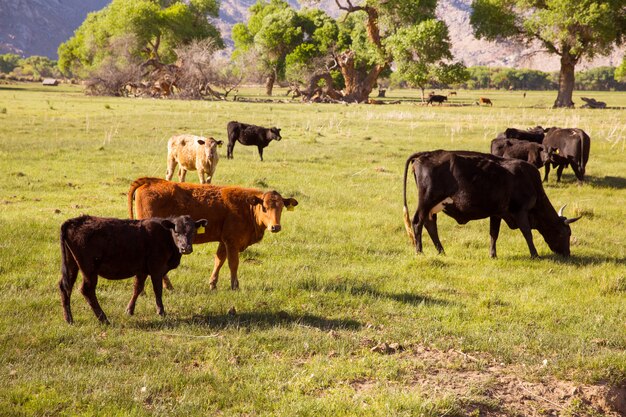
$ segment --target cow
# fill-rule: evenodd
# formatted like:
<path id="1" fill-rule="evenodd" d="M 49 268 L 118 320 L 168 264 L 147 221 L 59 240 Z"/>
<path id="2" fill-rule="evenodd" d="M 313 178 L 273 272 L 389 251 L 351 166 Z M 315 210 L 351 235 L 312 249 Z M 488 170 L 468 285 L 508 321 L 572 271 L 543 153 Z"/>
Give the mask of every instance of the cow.
<path id="1" fill-rule="evenodd" d="M 523 140 L 503 138 L 497 138 L 492 140 L 491 145 L 491 154 L 499 157 L 523 160 L 528 162 L 539 169 L 551 160 L 551 155 L 541 144 Z"/>
<path id="2" fill-rule="evenodd" d="M 559 182 L 564 168 L 570 164 L 579 182 L 583 182 L 590 151 L 590 138 L 588 134 L 581 129 L 575 128 L 551 128 L 546 135 L 543 142 L 545 148 L 559 153 L 560 161 L 553 161 L 552 166 L 557 167 L 557 182 Z M 550 168 L 546 165 L 544 181 L 547 181 Z"/>
<path id="3" fill-rule="evenodd" d="M 143 290 L 146 278 L 150 275 L 155 295 L 158 315 L 164 316 L 165 312 L 162 301 L 162 278 L 169 271 L 177 267 L 183 254 L 192 253 L 192 242 L 197 230 L 208 223 L 204 218 L 194 222 L 190 216 L 173 217 L 168 219 L 156 218 L 141 220 L 129 220 L 88 216 L 84 215 L 64 222 L 61 227 L 60 238 L 62 265 L 62 276 L 58 284 L 61 294 L 61 298 L 65 321 L 72 325 L 73 319 L 70 307 L 70 296 L 79 271 L 84 275 L 81 291 L 96 316 L 102 323 L 109 324 L 107 317 L 101 308 L 96 296 L 96 288 L 99 276 L 112 280 L 126 279 L 135 276 L 134 291 L 126 310 L 129 315 L 134 314 L 135 304 L 138 296 Z"/>
<path id="4" fill-rule="evenodd" d="M 431 105 L 436 102 L 437 104 L 438 102 L 440 106 L 444 101 L 447 101 L 447 96 L 441 95 L 430 95 L 428 100 L 427 105 Z"/>
<path id="5" fill-rule="evenodd" d="M 437 150 L 428 152 L 420 152 L 410 155 L 406 161 L 404 173 L 404 220 L 406 229 L 418 253 L 422 253 L 422 230 L 425 226 L 439 254 L 443 254 L 444 250 L 438 236 L 436 220 L 438 212 L 442 211 L 461 224 L 478 219 L 490 217 L 490 257 L 496 258 L 496 244 L 502 219 L 512 229 L 520 229 L 526 241 L 532 258 L 537 258 L 538 254 L 533 242 L 531 229 L 537 229 L 552 251 L 563 256 L 570 256 L 570 225 L 581 217 L 569 219 L 562 216 L 563 208 L 557 214 L 544 191 L 538 170 L 527 162 L 514 159 L 506 159 L 478 152 Z M 411 165 L 418 190 L 418 206 L 411 223 L 409 218 L 406 194 L 406 185 L 409 166 Z"/>
<path id="6" fill-rule="evenodd" d="M 236 142 L 238 141 L 242 144 L 248 146 L 257 146 L 261 162 L 263 160 L 263 149 L 268 146 L 272 140 L 280 141 L 282 138 L 280 134 L 280 129 L 276 127 L 266 128 L 259 126 L 237 122 L 238 121 L 230 121 L 227 125 L 228 144 L 227 149 L 227 159 L 233 159 L 233 149 Z"/>
<path id="7" fill-rule="evenodd" d="M 450 91 L 448 95 L 451 96 L 457 96 L 457 92 L 455 91 Z"/>
<path id="8" fill-rule="evenodd" d="M 523 130 L 514 128 L 507 128 L 504 133 L 504 135 L 506 138 L 523 140 L 537 143 L 542 144 L 546 132 L 550 129 L 545 129 L 540 126 L 536 126 L 527 130 Z"/>
<path id="9" fill-rule="evenodd" d="M 166 180 L 170 181 L 174 174 L 174 170 L 177 164 L 179 165 L 179 170 L 178 174 L 180 182 L 184 182 L 187 171 L 192 171 L 197 170 L 200 183 L 211 183 L 219 159 L 217 148 L 223 144 L 223 141 L 188 134 L 184 134 L 171 137 L 168 142 L 168 148 Z"/>
<path id="10" fill-rule="evenodd" d="M 176 183 L 154 178 L 139 178 L 132 183 L 128 192 L 128 208 L 130 217 L 133 218 L 133 199 L 135 200 L 138 218 L 174 216 L 187 214 L 196 219 L 203 218 L 209 219 L 206 233 L 197 235 L 193 243 L 219 242 L 209 283 L 211 289 L 216 289 L 220 270 L 227 258 L 231 277 L 231 290 L 239 289 L 238 275 L 239 254 L 249 246 L 262 240 L 265 230 L 274 233 L 281 231 L 280 221 L 283 208 L 291 210 L 299 203 L 293 198 L 283 198 L 278 192 L 232 186 L 220 186 L 204 184 Z"/>
<path id="11" fill-rule="evenodd" d="M 493 105 L 492 101 L 488 98 L 484 97 L 480 97 L 478 103 L 480 105 L 486 105 L 493 106 Z"/>

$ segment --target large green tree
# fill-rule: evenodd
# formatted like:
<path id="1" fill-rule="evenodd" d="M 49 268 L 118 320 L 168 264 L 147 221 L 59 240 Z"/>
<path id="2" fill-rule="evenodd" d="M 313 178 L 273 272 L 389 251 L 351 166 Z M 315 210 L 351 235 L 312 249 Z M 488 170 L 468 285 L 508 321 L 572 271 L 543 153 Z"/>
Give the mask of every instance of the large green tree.
<path id="1" fill-rule="evenodd" d="M 59 47 L 59 67 L 66 74 L 73 73 L 79 75 L 85 75 L 98 68 L 100 64 L 111 59 L 111 54 L 116 49 L 111 47 L 120 38 L 132 38 L 134 41 L 130 52 L 132 56 L 138 57 L 145 61 L 151 60 L 161 63 L 170 63 L 177 59 L 173 48 L 197 39 L 212 38 L 221 46 L 223 44 L 218 30 L 208 21 L 208 17 L 217 17 L 219 10 L 219 0 L 113 0 L 108 6 L 97 12 L 90 13 L 84 22 L 76 31 L 73 37 Z"/>
<path id="2" fill-rule="evenodd" d="M 283 77 L 286 55 L 303 40 L 303 32 L 296 12 L 285 0 L 272 0 L 268 1 L 260 0 L 250 8 L 250 18 L 247 24 L 241 23 L 234 25 L 232 34 L 235 45 L 234 57 L 236 58 L 242 54 L 254 52 L 258 56 L 258 70 L 266 77 L 266 94 L 271 95 L 274 84 L 277 79 Z"/>
<path id="3" fill-rule="evenodd" d="M 472 0 L 473 13 L 470 20 L 477 37 L 492 40 L 507 38 L 527 43 L 538 41 L 549 53 L 558 55 L 560 59 L 559 90 L 553 107 L 573 107 L 572 97 L 575 84 L 575 68 L 582 58 L 590 59 L 597 55 L 607 54 L 617 45 L 622 44 L 626 39 L 626 3 L 622 0 Z"/>

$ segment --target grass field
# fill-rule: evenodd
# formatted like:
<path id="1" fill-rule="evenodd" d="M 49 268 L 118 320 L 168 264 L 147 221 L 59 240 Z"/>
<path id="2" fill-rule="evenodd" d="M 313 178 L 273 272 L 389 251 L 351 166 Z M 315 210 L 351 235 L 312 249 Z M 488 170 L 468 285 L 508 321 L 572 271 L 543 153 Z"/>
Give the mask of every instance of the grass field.
<path id="1" fill-rule="evenodd" d="M 550 109 L 556 92 L 475 92 L 461 91 L 452 103 L 471 103 L 480 95 L 492 98 L 494 107 L 458 106 L 424 107 L 408 100 L 396 105 L 323 105 L 155 100 L 84 96 L 78 87 L 46 88 L 34 85 L 0 85 L 0 382 L 0 416 L 344 416 L 571 415 L 604 415 L 608 409 L 588 398 L 595 387 L 626 387 L 626 111 L 620 110 Z M 123 312 L 132 292 L 132 280 L 99 282 L 97 294 L 112 324 L 101 326 L 76 287 L 72 298 L 75 326 L 64 323 L 57 284 L 60 277 L 59 227 L 66 219 L 83 214 L 127 218 L 126 193 L 133 178 L 166 175 L 166 139 L 183 131 L 226 140 L 226 124 L 230 119 L 282 128 L 283 141 L 270 143 L 260 163 L 256 149 L 236 144 L 233 160 L 226 160 L 223 147 L 214 182 L 274 189 L 301 202 L 295 211 L 283 213 L 281 233 L 269 235 L 243 253 L 239 271 L 241 291 L 230 291 L 226 268 L 216 291 L 209 291 L 208 280 L 217 244 L 198 245 L 170 275 L 176 290 L 164 294 L 166 318 L 156 316 L 152 289 L 139 299 L 134 317 Z M 440 257 L 426 234 L 423 255 L 415 256 L 402 222 L 402 173 L 406 156 L 416 151 L 441 148 L 488 151 L 490 140 L 507 127 L 539 126 L 581 127 L 593 138 L 585 185 L 578 185 L 570 168 L 558 185 L 553 171 L 545 188 L 554 207 L 568 204 L 566 215 L 584 215 L 572 228 L 572 258 L 555 257 L 537 232 L 534 237 L 541 259 L 531 260 L 521 233 L 503 226 L 498 243 L 498 260 L 489 259 L 488 219 L 461 226 L 445 215 L 439 216 L 439 232 L 447 254 Z M 588 93 L 580 94 L 607 102 L 610 107 L 626 107 L 626 93 Z M 416 98 L 417 92 L 388 91 L 389 99 Z M 409 183 L 410 210 L 416 207 L 415 184 Z M 545 387 L 565 390 L 583 386 L 560 396 Z M 254 89 L 239 94 L 256 98 Z M 187 181 L 199 181 L 193 171 Z"/>

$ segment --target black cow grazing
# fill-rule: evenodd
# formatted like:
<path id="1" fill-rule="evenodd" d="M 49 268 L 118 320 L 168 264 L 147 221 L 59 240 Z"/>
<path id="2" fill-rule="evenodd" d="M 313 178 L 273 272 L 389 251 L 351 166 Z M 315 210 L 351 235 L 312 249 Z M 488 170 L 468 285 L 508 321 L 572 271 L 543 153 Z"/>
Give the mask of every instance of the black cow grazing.
<path id="1" fill-rule="evenodd" d="M 519 228 L 527 243 L 531 257 L 537 257 L 538 253 L 533 243 L 531 229 L 537 229 L 553 252 L 566 256 L 570 255 L 570 224 L 579 218 L 567 219 L 555 211 L 543 189 L 539 171 L 527 162 L 514 159 L 504 159 L 496 156 L 476 152 L 438 150 L 412 154 L 406 161 L 404 175 L 404 218 L 406 229 L 418 253 L 422 253 L 422 228 L 426 228 L 439 253 L 443 253 L 444 249 L 439 239 L 436 221 L 438 212 L 442 211 L 461 224 L 478 219 L 490 217 L 491 257 L 496 257 L 496 244 L 502 219 L 512 229 Z M 411 165 L 418 188 L 418 206 L 412 221 L 409 221 L 406 194 L 406 184 L 409 165 Z"/>
<path id="2" fill-rule="evenodd" d="M 274 127 L 270 128 L 266 128 L 254 125 L 232 121 L 227 124 L 228 143 L 227 150 L 227 159 L 233 159 L 233 149 L 236 142 L 237 141 L 246 146 L 257 146 L 261 161 L 263 161 L 263 148 L 267 147 L 272 140 L 280 141 L 282 138 L 280 134 L 281 129 Z"/>
<path id="3" fill-rule="evenodd" d="M 542 144 L 546 132 L 550 129 L 545 129 L 540 126 L 535 127 L 527 130 L 522 130 L 514 128 L 507 128 L 504 133 L 504 136 L 507 138 L 523 140 L 537 143 Z"/>
<path id="4" fill-rule="evenodd" d="M 155 295 L 158 315 L 165 315 L 162 299 L 162 276 L 179 265 L 182 254 L 192 253 L 192 244 L 197 228 L 206 226 L 207 220 L 193 221 L 190 216 L 173 217 L 168 219 L 154 218 L 142 220 L 130 220 L 84 216 L 66 220 L 61 227 L 60 237 L 62 260 L 62 276 L 58 284 L 60 291 L 65 320 L 71 324 L 73 319 L 70 307 L 70 297 L 79 269 L 83 276 L 81 291 L 98 319 L 107 325 L 109 322 L 96 297 L 96 288 L 99 276 L 108 279 L 117 280 L 136 276 L 133 295 L 127 307 L 128 314 L 133 314 L 137 298 L 143 290 L 146 278 L 150 275 Z"/>
<path id="5" fill-rule="evenodd" d="M 581 129 L 573 128 L 551 128 L 546 135 L 543 144 L 546 149 L 556 150 L 560 158 L 560 161 L 553 161 L 552 166 L 557 167 L 557 182 L 559 182 L 564 168 L 570 165 L 574 171 L 576 178 L 581 182 L 583 181 L 590 152 L 590 138 L 587 133 Z M 547 181 L 550 168 L 546 165 L 544 181 Z"/>
<path id="6" fill-rule="evenodd" d="M 491 146 L 491 154 L 499 157 L 517 159 L 529 162 L 538 169 L 542 167 L 551 160 L 552 156 L 550 152 L 546 151 L 542 145 L 538 143 L 531 142 L 524 140 L 501 138 L 492 139 Z"/>
<path id="7" fill-rule="evenodd" d="M 439 103 L 440 106 L 444 101 L 447 101 L 447 96 L 441 95 L 430 95 L 428 100 L 427 105 L 432 105 L 432 103 Z"/>

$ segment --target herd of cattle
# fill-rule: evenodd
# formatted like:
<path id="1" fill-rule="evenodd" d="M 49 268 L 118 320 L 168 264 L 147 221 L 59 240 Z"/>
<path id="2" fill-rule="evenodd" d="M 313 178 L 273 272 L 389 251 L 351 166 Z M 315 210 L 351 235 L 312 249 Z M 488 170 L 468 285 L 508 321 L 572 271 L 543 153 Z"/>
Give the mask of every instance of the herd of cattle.
<path id="1" fill-rule="evenodd" d="M 65 321 L 72 323 L 70 296 L 79 271 L 83 274 L 81 291 L 99 321 L 109 323 L 99 304 L 95 292 L 99 276 L 114 280 L 135 277 L 133 294 L 126 310 L 132 316 L 138 295 L 142 292 L 148 275 L 152 281 L 158 314 L 165 315 L 162 299 L 162 287 L 172 287 L 166 274 L 177 267 L 183 254 L 192 253 L 192 243 L 219 242 L 210 279 L 210 289 L 216 289 L 220 270 L 228 259 L 231 289 L 239 289 L 238 274 L 239 254 L 249 246 L 260 241 L 266 231 L 278 233 L 283 209 L 292 210 L 299 202 L 293 198 L 285 198 L 277 192 L 234 186 L 210 185 L 218 162 L 217 149 L 223 141 L 191 135 L 178 135 L 168 140 L 167 179 L 141 177 L 131 183 L 127 196 L 130 220 L 84 216 L 67 220 L 61 227 L 60 240 L 61 244 L 62 274 L 59 284 Z M 444 251 L 437 232 L 436 215 L 442 211 L 461 224 L 478 219 L 490 217 L 491 257 L 496 257 L 496 244 L 502 219 L 512 229 L 519 228 L 528 244 L 531 257 L 539 256 L 532 239 L 531 229 L 537 229 L 552 251 L 563 256 L 570 256 L 570 224 L 581 217 L 569 219 L 563 216 L 563 208 L 557 213 L 544 191 L 538 168 L 544 167 L 546 182 L 550 166 L 557 167 L 557 182 L 564 168 L 570 165 L 579 181 L 583 181 L 590 148 L 590 137 L 580 129 L 538 128 L 528 130 L 508 129 L 491 142 L 491 154 L 468 151 L 431 151 L 412 154 L 406 161 L 404 172 L 404 223 L 417 252 L 422 252 L 422 230 L 425 226 L 438 252 Z M 228 158 L 232 158 L 235 142 L 257 147 L 262 161 L 263 150 L 273 140 L 281 140 L 280 130 L 230 121 L 227 126 L 228 140 Z M 406 188 L 409 165 L 413 172 L 418 190 L 418 207 L 411 222 L 408 214 Z M 197 170 L 201 184 L 184 183 L 187 170 Z M 179 164 L 179 183 L 169 181 Z"/>

